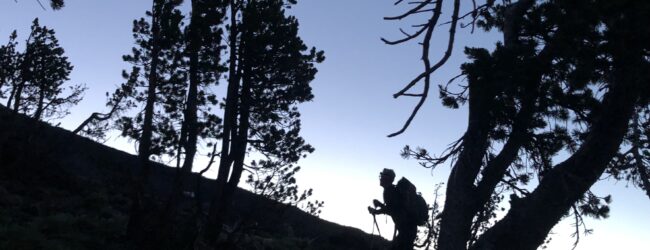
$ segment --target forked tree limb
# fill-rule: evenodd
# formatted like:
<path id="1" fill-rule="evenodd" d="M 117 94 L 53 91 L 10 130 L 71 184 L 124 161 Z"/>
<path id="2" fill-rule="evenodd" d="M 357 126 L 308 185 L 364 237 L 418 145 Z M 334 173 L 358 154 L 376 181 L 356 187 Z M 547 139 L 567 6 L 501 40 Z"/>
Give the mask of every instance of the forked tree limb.
<path id="1" fill-rule="evenodd" d="M 454 0 L 454 10 L 452 16 L 452 23 L 449 30 L 449 36 L 447 49 L 442 57 L 435 65 L 431 66 L 429 58 L 430 41 L 435 27 L 436 26 L 440 16 L 443 2 L 442 0 L 438 0 L 431 19 L 427 24 L 426 29 L 426 34 L 423 40 L 422 58 L 425 68 L 424 72 L 413 80 L 403 89 L 399 92 L 393 95 L 394 98 L 404 95 L 406 92 L 421 80 L 424 79 L 424 84 L 423 91 L 418 102 L 411 113 L 409 117 L 400 130 L 388 135 L 388 137 L 393 137 L 403 133 L 410 125 L 412 121 L 426 100 L 428 96 L 430 85 L 430 75 L 444 64 L 451 55 L 453 48 L 460 6 L 460 0 Z"/>

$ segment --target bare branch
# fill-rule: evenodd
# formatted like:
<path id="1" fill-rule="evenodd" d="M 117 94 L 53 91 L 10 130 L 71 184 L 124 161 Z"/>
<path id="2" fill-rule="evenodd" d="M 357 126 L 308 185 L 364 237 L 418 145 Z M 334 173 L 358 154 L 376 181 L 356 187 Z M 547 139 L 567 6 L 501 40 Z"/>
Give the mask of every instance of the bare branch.
<path id="1" fill-rule="evenodd" d="M 423 78 L 424 78 L 424 89 L 420 100 L 413 110 L 411 114 L 401 129 L 398 131 L 387 136 L 389 137 L 393 137 L 402 133 L 406 130 L 421 107 L 426 100 L 430 85 L 430 75 L 447 61 L 450 56 L 453 49 L 455 34 L 460 6 L 460 0 L 454 0 L 454 10 L 452 16 L 452 20 L 455 20 L 451 26 L 449 32 L 448 47 L 443 57 L 432 67 L 430 66 L 429 55 L 429 46 L 433 31 L 441 13 L 442 1 L 441 0 L 436 3 L 436 8 L 427 28 L 427 32 L 423 42 L 423 51 L 422 58 L 425 67 L 425 71 L 412 81 L 401 91 L 393 95 L 394 98 L 401 96 Z"/>
<path id="2" fill-rule="evenodd" d="M 450 158 L 454 157 L 463 149 L 463 145 L 464 136 L 449 145 L 443 152 L 440 156 L 433 156 L 429 155 L 427 151 L 418 148 L 417 150 L 411 150 L 408 146 L 403 149 L 402 156 L 406 158 L 413 156 L 417 160 L 422 162 L 419 164 L 426 168 L 434 169 L 437 166 L 445 162 Z"/>
<path id="3" fill-rule="evenodd" d="M 210 160 L 207 166 L 198 173 L 199 175 L 200 176 L 201 176 L 210 169 L 213 164 L 215 161 L 216 156 L 220 154 L 218 154 L 216 153 L 217 147 L 217 143 L 214 143 L 213 146 L 212 151 L 210 155 Z"/>
<path id="4" fill-rule="evenodd" d="M 120 96 L 111 109 L 108 113 L 100 113 L 96 112 L 91 114 L 91 116 L 89 117 L 72 132 L 74 134 L 78 134 L 84 128 L 93 121 L 104 121 L 110 119 L 113 115 L 118 109 L 120 105 L 120 103 L 124 96 Z"/>
<path id="5" fill-rule="evenodd" d="M 574 250 L 577 246 L 580 240 L 580 226 L 584 227 L 583 228 L 583 230 L 587 235 L 589 231 L 590 233 L 590 229 L 587 229 L 586 225 L 582 216 L 575 205 L 572 205 L 572 207 L 574 218 L 574 222 L 575 232 L 571 234 L 571 236 L 576 238 L 573 244 L 572 250 Z"/>
<path id="6" fill-rule="evenodd" d="M 400 31 L 407 36 L 404 38 L 392 41 L 390 41 L 384 38 L 380 38 L 383 42 L 389 45 L 394 45 L 398 44 L 403 43 L 417 37 L 425 31 L 428 29 L 426 28 L 428 27 L 424 26 L 423 27 L 413 34 L 412 35 L 405 32 L 401 29 L 400 30 Z"/>
<path id="7" fill-rule="evenodd" d="M 417 77 L 407 84 L 407 86 L 392 96 L 395 98 L 399 97 L 411 88 L 418 82 L 435 71 L 443 65 L 448 59 L 450 57 L 453 50 L 453 46 L 458 18 L 459 6 L 459 0 L 454 0 L 454 13 L 452 17 L 452 25 L 450 26 L 448 44 L 447 48 L 443 56 L 433 67 L 417 76 Z M 432 17 L 431 25 L 435 25 L 437 22 L 441 12 L 442 1 L 439 1 L 433 18 Z"/>
<path id="8" fill-rule="evenodd" d="M 519 192 L 524 195 L 528 195 L 530 192 L 528 190 L 520 188 L 517 185 L 510 182 L 504 179 L 502 179 L 501 182 L 505 184 L 512 189 Z"/>
<path id="9" fill-rule="evenodd" d="M 44 11 L 48 10 L 44 7 L 44 6 L 40 0 L 36 0 L 37 2 Z"/>
<path id="10" fill-rule="evenodd" d="M 487 8 L 487 7 L 491 6 L 492 3 L 486 3 L 477 7 L 476 4 L 475 0 L 472 0 L 473 6 L 472 10 L 466 13 L 459 17 L 458 16 L 459 21 L 469 16 L 472 16 L 472 22 L 471 22 L 466 25 L 462 25 L 460 26 L 464 28 L 470 25 L 474 26 L 475 23 L 478 17 L 478 11 L 481 9 Z M 441 26 L 452 23 L 454 21 L 452 20 L 439 24 Z M 472 32 L 473 34 L 474 27 L 472 27 Z"/>
<path id="11" fill-rule="evenodd" d="M 403 94 L 403 96 L 418 97 L 422 97 L 425 95 L 423 94 L 418 94 L 407 93 Z"/>
<path id="12" fill-rule="evenodd" d="M 415 14 L 430 3 L 433 1 L 431 0 L 425 0 L 427 1 L 423 1 L 415 7 L 411 9 L 405 13 L 401 15 L 390 17 L 384 17 L 384 20 L 400 20 L 413 14 Z"/>

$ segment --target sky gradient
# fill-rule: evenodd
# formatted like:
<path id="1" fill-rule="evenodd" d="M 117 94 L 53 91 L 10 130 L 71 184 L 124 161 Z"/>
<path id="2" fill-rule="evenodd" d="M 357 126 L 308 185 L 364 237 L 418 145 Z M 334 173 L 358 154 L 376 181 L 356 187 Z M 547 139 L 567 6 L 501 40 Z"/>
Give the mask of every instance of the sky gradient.
<path id="1" fill-rule="evenodd" d="M 434 90 L 407 132 L 394 138 L 386 138 L 388 134 L 398 130 L 410 113 L 417 99 L 405 97 L 393 100 L 392 95 L 421 70 L 419 45 L 414 43 L 398 46 L 384 45 L 379 38 L 401 38 L 399 27 L 408 28 L 411 22 L 390 22 L 382 20 L 383 16 L 399 14 L 401 10 L 386 0 L 303 0 L 288 12 L 297 16 L 300 22 L 300 34 L 306 44 L 325 51 L 326 61 L 318 66 L 319 72 L 312 83 L 315 100 L 301 105 L 304 139 L 316 148 L 315 152 L 299 163 L 303 167 L 297 179 L 301 186 L 314 188 L 314 198 L 326 201 L 321 218 L 372 232 L 372 218 L 365 209 L 374 198 L 382 198 L 377 175 L 382 168 L 394 168 L 398 177 L 405 176 L 415 184 L 429 202 L 432 198 L 434 184 L 445 181 L 449 172 L 448 164 L 433 171 L 421 168 L 415 161 L 402 159 L 399 154 L 404 145 L 421 146 L 433 153 L 442 152 L 447 145 L 460 137 L 466 126 L 466 113 L 464 109 L 452 110 L 443 108 Z M 22 45 L 34 17 L 40 18 L 40 24 L 54 29 L 61 44 L 74 67 L 70 83 L 86 83 L 89 89 L 83 101 L 71 110 L 73 114 L 60 121 L 63 128 L 73 129 L 93 112 L 105 111 L 105 93 L 113 91 L 122 81 L 120 72 L 130 66 L 121 60 L 122 55 L 128 53 L 133 45 L 131 31 L 133 19 L 142 17 L 151 4 L 149 0 L 67 0 L 65 9 L 59 11 L 43 10 L 35 0 L 2 0 L 0 4 L 0 43 L 4 44 L 12 30 L 16 29 Z M 594 234 L 583 238 L 577 249 L 643 249 L 649 245 L 650 202 L 641 190 L 611 181 L 597 183 L 593 190 L 599 195 L 612 194 L 611 217 L 605 220 L 587 219 L 587 227 L 594 229 Z M 457 44 L 450 60 L 431 78 L 434 84 L 444 83 L 460 73 L 459 65 L 467 60 L 462 52 L 463 46 L 478 46 L 492 48 L 499 38 L 499 34 L 476 32 L 470 35 L 468 29 L 461 29 L 457 37 Z M 550 249 L 571 249 L 573 240 L 569 236 L 572 230 L 570 221 L 565 221 L 554 229 Z M 435 33 L 432 45 L 432 60 L 440 58 L 446 45 L 446 25 Z M 105 144 L 133 153 L 136 146 L 112 135 Z M 377 218 L 385 237 L 393 230 L 389 219 Z M 197 168 L 201 168 L 206 159 L 199 159 Z"/>

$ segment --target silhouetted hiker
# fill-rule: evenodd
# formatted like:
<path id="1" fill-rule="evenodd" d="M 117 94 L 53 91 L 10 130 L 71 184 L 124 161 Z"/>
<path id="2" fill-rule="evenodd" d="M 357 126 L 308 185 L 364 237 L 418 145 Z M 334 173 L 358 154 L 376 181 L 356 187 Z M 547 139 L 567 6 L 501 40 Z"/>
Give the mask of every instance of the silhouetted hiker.
<path id="1" fill-rule="evenodd" d="M 395 230 L 391 247 L 392 250 L 412 250 L 417 231 L 417 226 L 426 223 L 428 216 L 428 207 L 421 195 L 417 194 L 414 185 L 405 178 L 400 179 L 397 185 L 392 185 L 396 175 L 392 169 L 384 169 L 380 174 L 380 186 L 384 187 L 383 198 L 385 203 L 382 203 L 375 199 L 373 202 L 375 208 L 368 206 L 368 212 L 374 215 L 379 214 L 387 214 L 393 219 L 395 226 Z"/>

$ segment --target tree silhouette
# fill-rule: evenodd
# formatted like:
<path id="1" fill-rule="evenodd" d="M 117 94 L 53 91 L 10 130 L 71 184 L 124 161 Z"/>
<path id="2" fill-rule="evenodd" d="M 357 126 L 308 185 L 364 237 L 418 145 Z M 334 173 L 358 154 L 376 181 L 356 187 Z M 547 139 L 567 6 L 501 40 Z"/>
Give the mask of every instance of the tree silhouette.
<path id="1" fill-rule="evenodd" d="M 181 116 L 182 110 L 179 106 L 180 90 L 185 77 L 180 70 L 182 63 L 180 39 L 182 33 L 180 27 L 183 17 L 177 9 L 180 1 L 154 0 L 151 11 L 146 13 L 151 19 L 150 23 L 143 18 L 134 21 L 133 34 L 136 46 L 130 55 L 126 55 L 122 58 L 133 65 L 131 72 L 123 71 L 123 77 L 127 80 L 115 92 L 109 101 L 108 105 L 121 105 L 120 109 L 125 110 L 136 108 L 143 108 L 131 116 L 126 112 L 118 118 L 117 125 L 123 135 L 138 141 L 138 156 L 140 160 L 140 166 L 133 176 L 135 184 L 132 201 L 132 207 L 126 234 L 137 242 L 143 241 L 147 226 L 146 217 L 152 208 L 151 201 L 145 200 L 144 194 L 147 186 L 150 169 L 149 156 L 166 154 L 173 155 L 177 144 L 177 139 L 172 131 L 174 119 Z"/>
<path id="2" fill-rule="evenodd" d="M 214 196 L 211 203 L 205 237 L 214 245 L 227 212 L 234 192 L 240 180 L 244 169 L 247 152 L 256 152 L 263 156 L 262 163 L 279 167 L 294 163 L 314 149 L 299 136 L 300 126 L 299 114 L 296 104 L 313 99 L 310 84 L 317 71 L 313 64 L 324 60 L 323 52 L 317 51 L 313 48 L 309 50 L 298 36 L 298 23 L 296 18 L 285 14 L 284 9 L 295 1 L 270 0 L 260 1 L 246 1 L 232 0 L 228 6 L 230 13 L 230 25 L 226 27 L 229 34 L 228 47 L 230 48 L 228 65 L 229 69 L 220 156 L 219 167 Z"/>
<path id="3" fill-rule="evenodd" d="M 17 41 L 17 32 L 14 30 L 11 34 L 8 41 L 6 45 L 0 46 L 0 98 L 6 98 L 9 90 L 5 89 L 5 86 L 13 86 L 17 85 L 18 78 L 20 57 L 20 53 L 16 51 Z M 10 103 L 6 104 L 9 108 Z M 8 98 L 9 101 L 14 98 Z"/>
<path id="4" fill-rule="evenodd" d="M 278 163 L 270 161 L 262 161 L 258 163 L 254 160 L 249 168 L 250 172 L 245 182 L 250 185 L 253 193 L 283 203 L 300 208 L 312 215 L 319 216 L 324 205 L 324 201 L 314 200 L 308 200 L 313 194 L 313 189 L 300 190 L 297 184 L 295 175 L 301 168 L 292 164 L 280 165 L 274 165 Z"/>
<path id="5" fill-rule="evenodd" d="M 144 244 L 146 231 L 159 230 L 152 235 L 169 235 L 184 191 L 189 191 L 189 177 L 193 167 L 198 145 L 205 142 L 213 149 L 210 164 L 198 174 L 204 174 L 218 156 L 219 172 L 208 218 L 206 237 L 217 235 L 245 166 L 246 155 L 256 154 L 261 156 L 253 159 L 267 170 L 290 168 L 297 170 L 294 163 L 314 149 L 300 137 L 300 117 L 296 104 L 313 99 L 309 83 L 317 73 L 314 64 L 323 60 L 323 52 L 307 48 L 297 34 L 298 24 L 296 18 L 285 15 L 284 8 L 292 1 L 239 1 L 227 2 L 195 0 L 191 2 L 191 11 L 188 26 L 184 22 L 185 17 L 178 7 L 183 1 L 156 0 L 149 15 L 151 22 L 143 19 L 134 21 L 135 46 L 131 54 L 124 56 L 124 60 L 133 64 L 132 70 L 123 72 L 124 81 L 109 97 L 107 104 L 111 111 L 105 113 L 94 113 L 74 131 L 101 138 L 111 126 L 106 122 L 112 120 L 123 135 L 139 143 L 138 152 L 142 166 L 134 176 L 136 187 L 132 212 L 127 234 Z M 150 156 L 157 156 L 161 159 L 175 160 L 178 171 L 174 183 L 169 183 L 173 191 L 158 214 L 143 196 L 146 191 Z M 298 197 L 294 177 L 293 181 L 280 184 L 287 187 L 288 200 L 294 206 L 312 194 L 310 189 Z M 219 81 L 221 73 L 229 71 L 224 103 L 218 100 L 215 86 Z M 317 214 L 323 202 L 307 202 L 303 209 Z M 224 64 L 221 60 L 222 51 L 226 46 L 230 48 L 228 61 Z M 201 216 L 200 189 L 197 185 L 197 215 Z M 218 105 L 225 111 L 223 121 L 215 112 Z M 226 43 L 221 40 L 223 30 L 228 31 L 229 39 Z M 231 23 L 225 23 L 226 10 L 230 10 Z M 221 151 L 217 150 L 217 142 L 221 147 Z"/>
<path id="6" fill-rule="evenodd" d="M 440 224 L 437 249 L 535 249 L 542 244 L 553 226 L 568 215 L 574 215 L 577 237 L 584 215 L 599 218 L 608 217 L 610 197 L 599 197 L 588 190 L 604 174 L 627 179 L 647 190 L 648 151 L 647 114 L 650 89 L 646 72 L 649 65 L 647 40 L 650 33 L 647 27 L 649 3 L 634 1 L 540 1 L 526 0 L 498 3 L 490 0 L 478 5 L 474 0 L 470 12 L 460 14 L 460 0 L 454 0 L 449 25 L 448 46 L 440 60 L 433 64 L 429 61 L 430 43 L 434 29 L 439 26 L 443 1 L 423 1 L 402 15 L 385 19 L 399 20 L 412 15 L 431 15 L 414 33 L 407 33 L 405 38 L 393 41 L 383 40 L 390 45 L 422 38 L 423 71 L 393 97 L 414 96 L 420 99 L 403 128 L 390 136 L 404 132 L 426 99 L 430 89 L 430 75 L 446 62 L 452 52 L 457 27 L 478 27 L 487 30 L 497 29 L 504 36 L 493 51 L 482 48 L 465 48 L 471 61 L 462 65 L 461 74 L 445 85 L 438 85 L 443 105 L 454 109 L 467 103 L 469 116 L 467 129 L 460 139 L 440 155 L 432 155 L 423 149 L 404 148 L 403 156 L 420 160 L 423 166 L 433 168 L 447 161 L 452 162 Z M 508 193 L 510 208 L 504 217 L 497 220 L 493 213 Z M 418 94 L 408 93 L 417 83 L 423 83 L 424 91 Z M 558 163 L 553 162 L 558 154 L 567 154 L 568 158 Z M 538 184 L 531 192 L 526 189 L 534 178 Z M 453 84 L 460 76 L 465 77 L 465 84 Z"/>
<path id="7" fill-rule="evenodd" d="M 101 138 L 111 126 L 109 121 L 114 121 L 114 126 L 120 130 L 123 136 L 138 142 L 138 152 L 142 166 L 134 177 L 136 189 L 133 199 L 134 206 L 130 220 L 128 234 L 141 243 L 148 244 L 144 233 L 134 234 L 148 228 L 155 235 L 166 234 L 170 226 L 183 190 L 188 190 L 189 178 L 200 140 L 216 140 L 219 136 L 221 119 L 214 113 L 219 103 L 212 87 L 216 85 L 224 69 L 220 61 L 222 46 L 221 42 L 223 7 L 218 1 L 193 1 L 189 26 L 184 24 L 185 15 L 178 9 L 183 1 L 167 0 L 155 0 L 151 11 L 145 13 L 152 21 L 143 18 L 134 21 L 133 35 L 136 46 L 129 55 L 122 58 L 133 65 L 131 70 L 122 74 L 125 81 L 110 96 L 107 92 L 109 113 L 94 113 L 73 132 L 82 132 L 87 135 Z M 146 192 L 149 175 L 149 161 L 151 156 L 176 162 L 176 166 L 179 170 L 174 182 L 169 184 L 172 190 L 171 194 L 162 207 L 157 207 L 149 201 L 143 200 L 143 193 Z"/>
<path id="8" fill-rule="evenodd" d="M 172 228 L 176 227 L 174 220 L 181 202 L 183 192 L 191 190 L 190 185 L 190 180 L 198 145 L 201 140 L 208 141 L 207 146 L 212 146 L 220 136 L 222 119 L 216 115 L 213 109 L 218 103 L 216 93 L 212 87 L 218 84 L 221 74 L 225 70 L 220 61 L 223 48 L 221 42 L 224 16 L 224 5 L 219 1 L 210 1 L 192 0 L 191 5 L 190 23 L 185 28 L 182 41 L 184 45 L 184 53 L 186 68 L 187 82 L 183 86 L 183 99 L 176 101 L 183 107 L 177 153 L 177 166 L 179 170 L 173 184 L 173 190 L 164 208 L 165 230 L 173 235 Z M 200 219 L 202 215 L 202 204 L 199 184 L 200 178 L 196 183 L 196 194 L 199 201 L 196 212 Z M 212 151 L 212 155 L 217 153 Z"/>
<path id="9" fill-rule="evenodd" d="M 69 75 L 73 68 L 64 54 L 64 49 L 60 46 L 53 30 L 39 24 L 38 19 L 34 19 L 28 39 L 26 40 L 25 51 L 21 53 L 16 51 L 17 35 L 15 30 L 11 35 L 7 45 L 0 47 L 0 60 L 2 65 L 0 71 L 0 88 L 6 87 L 11 90 L 2 90 L 4 98 L 4 92 L 8 92 L 7 105 L 17 112 L 25 114 L 39 120 L 49 120 L 62 118 L 68 114 L 68 109 L 80 101 L 86 88 L 82 85 L 69 86 L 67 90 L 64 85 L 69 79 Z"/>
<path id="10" fill-rule="evenodd" d="M 179 144 L 184 150 L 184 160 L 182 166 L 178 163 L 182 173 L 177 184 L 177 194 L 183 184 L 188 182 L 197 150 L 198 139 L 216 139 L 219 135 L 221 128 L 221 120 L 210 107 L 218 104 L 216 93 L 210 88 L 217 84 L 220 76 L 225 70 L 220 61 L 220 56 L 223 48 L 221 44 L 222 30 L 220 26 L 223 22 L 224 16 L 223 4 L 218 1 L 206 1 L 194 0 L 190 3 L 192 7 L 190 21 L 184 32 L 186 46 L 185 51 L 188 67 L 188 79 L 182 123 Z M 180 150 L 178 158 L 180 160 Z"/>

